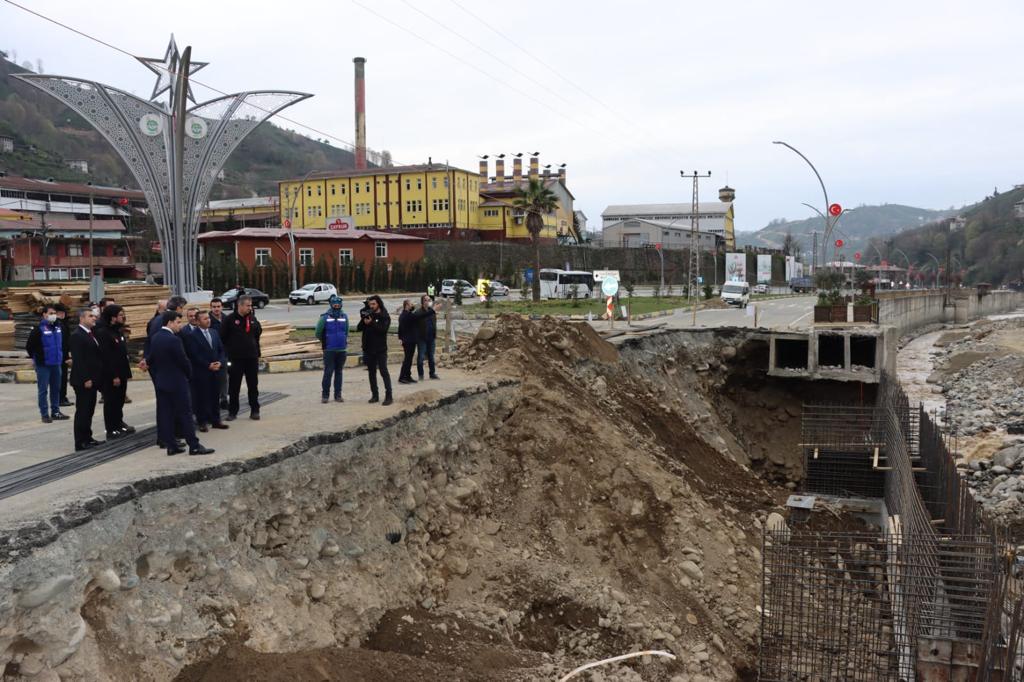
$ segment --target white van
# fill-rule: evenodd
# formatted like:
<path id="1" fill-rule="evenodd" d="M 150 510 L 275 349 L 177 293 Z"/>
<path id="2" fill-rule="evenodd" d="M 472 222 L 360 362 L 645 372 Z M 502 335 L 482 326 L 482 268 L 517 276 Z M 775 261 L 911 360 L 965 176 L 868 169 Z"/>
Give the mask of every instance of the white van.
<path id="1" fill-rule="evenodd" d="M 749 302 L 750 294 L 750 288 L 748 282 L 729 282 L 723 285 L 721 291 L 721 300 L 730 305 L 745 308 Z"/>

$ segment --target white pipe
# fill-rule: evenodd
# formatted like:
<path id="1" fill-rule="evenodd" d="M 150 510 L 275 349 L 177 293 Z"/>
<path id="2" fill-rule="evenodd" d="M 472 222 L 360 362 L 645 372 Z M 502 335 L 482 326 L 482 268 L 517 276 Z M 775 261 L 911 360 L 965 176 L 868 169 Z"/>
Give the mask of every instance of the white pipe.
<path id="1" fill-rule="evenodd" d="M 666 657 L 672 660 L 676 660 L 676 656 L 668 652 L 664 651 L 652 650 L 654 651 L 643 651 L 626 654 L 594 662 L 588 663 L 575 669 L 563 677 L 560 678 L 558 682 L 565 682 L 585 670 L 611 663 L 642 656 L 651 655 Z"/>

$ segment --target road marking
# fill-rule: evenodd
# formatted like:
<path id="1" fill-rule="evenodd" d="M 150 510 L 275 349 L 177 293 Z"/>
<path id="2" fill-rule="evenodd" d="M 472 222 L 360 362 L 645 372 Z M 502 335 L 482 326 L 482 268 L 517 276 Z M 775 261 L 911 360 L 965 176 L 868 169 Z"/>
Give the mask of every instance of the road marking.
<path id="1" fill-rule="evenodd" d="M 11 455 L 16 454 L 22 451 L 23 450 L 11 450 L 13 451 L 9 451 L 1 453 L 0 452 L 0 457 L 8 455 Z"/>
<path id="2" fill-rule="evenodd" d="M 800 317 L 790 322 L 788 326 L 792 327 L 805 318 L 811 315 L 812 310 L 811 312 L 806 313 Z"/>

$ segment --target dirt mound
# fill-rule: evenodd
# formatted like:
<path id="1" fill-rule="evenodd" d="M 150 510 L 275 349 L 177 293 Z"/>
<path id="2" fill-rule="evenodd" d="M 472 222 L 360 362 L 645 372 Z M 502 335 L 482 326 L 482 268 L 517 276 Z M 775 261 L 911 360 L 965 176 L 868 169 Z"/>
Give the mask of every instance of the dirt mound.
<path id="1" fill-rule="evenodd" d="M 483 325 L 473 339 L 460 345 L 453 360 L 455 366 L 470 369 L 486 366 L 493 369 L 502 369 L 520 372 L 526 370 L 542 370 L 546 367 L 563 365 L 585 359 L 608 363 L 617 362 L 618 350 L 602 338 L 589 323 L 564 321 L 547 316 L 536 322 L 517 315 L 503 314 Z"/>

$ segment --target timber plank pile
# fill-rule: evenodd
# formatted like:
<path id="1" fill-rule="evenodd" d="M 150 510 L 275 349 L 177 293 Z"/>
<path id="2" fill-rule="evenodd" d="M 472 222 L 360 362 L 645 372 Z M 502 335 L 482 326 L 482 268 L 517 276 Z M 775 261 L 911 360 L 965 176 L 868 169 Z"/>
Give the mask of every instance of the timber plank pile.
<path id="1" fill-rule="evenodd" d="M 0 320 L 0 351 L 11 351 L 15 350 L 15 324 L 14 320 Z"/>
<path id="2" fill-rule="evenodd" d="M 310 341 L 290 341 L 289 337 L 293 327 L 289 324 L 277 322 L 261 322 L 262 330 L 260 342 L 261 354 L 264 359 L 300 358 L 305 357 L 319 356 L 321 352 L 321 346 L 319 340 L 314 339 Z"/>

